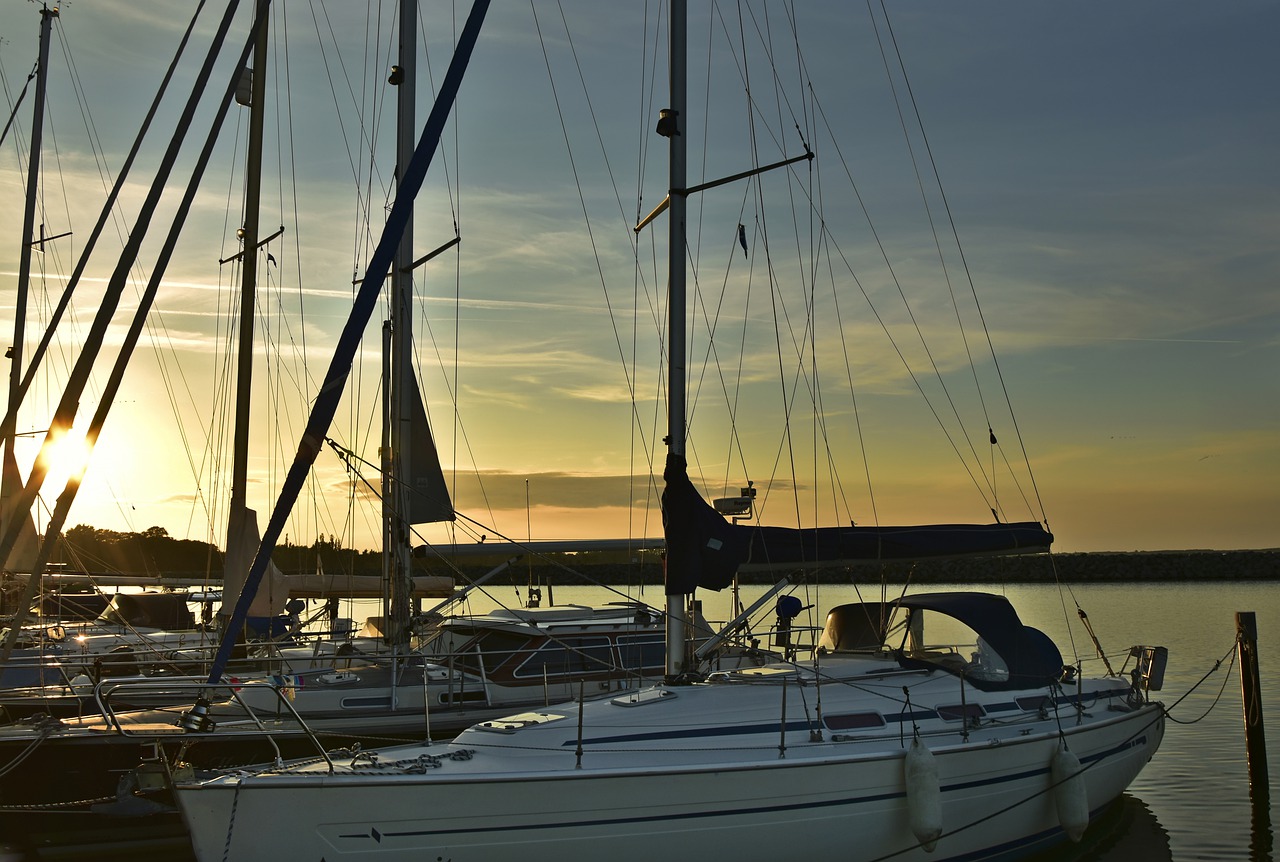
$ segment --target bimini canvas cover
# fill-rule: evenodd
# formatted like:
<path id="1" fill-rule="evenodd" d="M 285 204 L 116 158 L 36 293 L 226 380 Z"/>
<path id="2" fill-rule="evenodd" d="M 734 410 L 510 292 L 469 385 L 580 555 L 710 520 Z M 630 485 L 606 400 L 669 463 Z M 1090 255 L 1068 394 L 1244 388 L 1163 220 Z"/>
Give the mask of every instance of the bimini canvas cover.
<path id="1" fill-rule="evenodd" d="M 1011 603 L 1003 596 L 985 593 L 963 592 L 908 595 L 897 601 L 897 605 L 913 612 L 927 610 L 947 615 L 963 623 L 1003 659 L 1008 671 L 1008 679 L 984 679 L 977 676 L 965 677 L 976 687 L 986 690 L 1007 690 L 1047 685 L 1060 678 L 1063 670 L 1063 660 L 1059 650 L 1049 637 L 1039 630 L 1023 624 Z M 909 667 L 918 664 L 905 657 L 900 662 Z M 922 666 L 932 666 L 927 663 L 918 663 Z"/>

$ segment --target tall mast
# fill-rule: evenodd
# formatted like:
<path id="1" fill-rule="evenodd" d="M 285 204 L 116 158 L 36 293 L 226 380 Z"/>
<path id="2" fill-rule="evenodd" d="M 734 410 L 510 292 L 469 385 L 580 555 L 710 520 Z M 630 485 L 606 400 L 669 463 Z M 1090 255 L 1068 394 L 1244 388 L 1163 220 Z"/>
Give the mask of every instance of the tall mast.
<path id="1" fill-rule="evenodd" d="M 254 45 L 251 78 L 249 138 L 246 157 L 246 182 L 241 244 L 241 295 L 238 335 L 238 355 L 230 512 L 228 524 L 228 552 L 239 539 L 238 533 L 247 507 L 247 471 L 253 356 L 253 340 L 259 235 L 259 201 L 261 193 L 262 144 L 264 123 L 268 33 L 266 13 L 271 0 L 256 0 L 256 18 L 261 21 Z"/>
<path id="2" fill-rule="evenodd" d="M 9 349 L 10 369 L 7 409 L 9 416 L 16 416 L 21 391 L 23 347 L 25 336 L 25 321 L 30 279 L 32 249 L 34 240 L 37 189 L 41 158 L 43 120 L 45 105 L 48 60 L 52 18 L 58 16 L 58 10 L 42 6 L 36 86 L 35 90 L 26 193 L 15 304 L 13 341 Z M 17 422 L 9 424 L 0 443 L 3 447 L 3 486 L 0 491 L 0 513 L 7 521 L 10 496 L 19 490 L 11 484 L 20 477 L 13 450 Z"/>
<path id="3" fill-rule="evenodd" d="M 384 385 L 389 389 L 389 452 L 384 452 L 383 507 L 384 529 L 384 567 L 390 588 L 389 639 L 396 646 L 408 644 L 411 588 L 411 562 L 408 532 L 410 503 L 407 477 L 411 476 L 411 412 L 417 393 L 412 367 L 412 294 L 413 216 L 410 208 L 404 232 L 395 251 L 391 274 L 390 369 Z M 415 149 L 416 51 L 416 0 L 400 0 L 398 63 L 391 80 L 397 87 L 396 174 L 398 198 L 400 181 Z"/>
<path id="4" fill-rule="evenodd" d="M 686 326 L 686 158 L 687 142 L 683 131 L 686 127 L 687 53 L 686 0 L 672 0 L 670 10 L 670 98 L 665 131 L 669 140 L 669 256 L 668 321 L 669 340 L 668 419 L 667 435 L 668 457 L 675 456 L 683 459 L 685 455 Z M 667 594 L 666 601 L 667 678 L 675 679 L 686 671 L 687 596 Z M 673 553 L 672 543 L 668 542 L 668 554 Z"/>

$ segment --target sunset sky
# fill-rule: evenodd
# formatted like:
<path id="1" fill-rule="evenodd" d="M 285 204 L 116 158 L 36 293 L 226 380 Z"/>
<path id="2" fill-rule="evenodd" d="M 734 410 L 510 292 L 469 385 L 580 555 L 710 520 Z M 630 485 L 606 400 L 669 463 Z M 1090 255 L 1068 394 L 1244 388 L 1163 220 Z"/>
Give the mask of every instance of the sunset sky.
<path id="1" fill-rule="evenodd" d="M 702 193 L 689 205 L 696 308 L 690 321 L 691 473 L 709 498 L 754 481 L 767 523 L 924 523 L 1047 519 L 1060 551 L 1280 547 L 1280 169 L 1277 165 L 1280 6 L 1270 2 L 1205 3 L 889 2 L 883 7 L 835 2 L 712 4 L 690 1 L 690 183 L 729 175 L 813 149 L 815 162 Z M 651 476 L 661 477 L 661 357 L 666 217 L 636 236 L 629 227 L 666 194 L 665 141 L 652 131 L 666 92 L 665 5 L 495 2 L 419 204 L 413 248 L 419 257 L 461 233 L 461 244 L 416 272 L 418 368 L 442 460 L 467 529 L 421 528 L 424 539 L 640 537 L 661 534 Z M 386 85 L 395 4 L 284 0 L 273 15 L 262 226 L 286 230 L 263 257 L 250 498 L 264 524 L 390 198 L 393 88 Z M 223 542 L 225 527 L 231 314 L 240 210 L 247 111 L 234 108 L 69 522 Z M 29 357 L 188 22 L 186 5 L 154 0 L 67 3 L 54 29 L 39 224 L 74 235 L 36 258 L 25 350 Z M 206 14 L 53 353 L 50 376 L 22 409 L 20 430 L 43 431 L 213 30 L 217 8 Z M 326 447 L 288 537 L 307 543 L 319 532 L 360 548 L 379 543 L 369 489 Z M 223 61 L 193 127 L 79 415 L 85 426 L 209 123 L 210 104 L 231 73 Z M 1 150 L 0 330 L 11 339 L 32 94 Z M 358 474 L 376 485 L 381 308 L 372 320 L 333 438 L 366 459 Z M 0 8 L 0 60 L 8 114 L 36 58 L 38 5 L 10 1 Z M 423 121 L 468 7 L 423 2 L 418 121 Z M 820 423 L 809 395 L 815 356 L 821 393 Z M 812 331 L 803 311 L 805 284 L 813 289 Z M 244 9 L 232 38 L 240 46 L 249 20 Z M 18 451 L 28 464 L 37 438 L 24 438 Z"/>

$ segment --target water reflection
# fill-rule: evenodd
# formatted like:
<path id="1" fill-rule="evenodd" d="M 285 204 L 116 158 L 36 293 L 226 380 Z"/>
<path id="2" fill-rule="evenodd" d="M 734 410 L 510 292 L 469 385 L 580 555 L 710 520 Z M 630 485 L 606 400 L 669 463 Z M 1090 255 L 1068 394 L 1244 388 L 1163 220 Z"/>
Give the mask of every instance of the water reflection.
<path id="1" fill-rule="evenodd" d="M 1034 857 L 1027 862 L 1133 862 L 1138 859 L 1147 862 L 1173 861 L 1173 856 L 1168 833 L 1147 804 L 1131 794 L 1125 793 L 1101 815 L 1095 818 L 1079 844 L 1069 845 Z"/>
<path id="2" fill-rule="evenodd" d="M 1273 862 L 1274 840 L 1270 809 L 1269 785 L 1265 784 L 1256 787 L 1252 782 L 1250 788 L 1251 810 L 1251 832 L 1249 848 L 1249 862 Z"/>

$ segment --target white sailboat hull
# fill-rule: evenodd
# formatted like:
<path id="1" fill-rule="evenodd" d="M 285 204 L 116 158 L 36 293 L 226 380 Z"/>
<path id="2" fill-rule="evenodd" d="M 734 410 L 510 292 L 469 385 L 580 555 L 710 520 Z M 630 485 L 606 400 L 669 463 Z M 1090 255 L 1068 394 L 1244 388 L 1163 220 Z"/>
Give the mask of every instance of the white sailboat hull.
<path id="1" fill-rule="evenodd" d="M 1127 710 L 1098 702 L 1080 724 L 1074 714 L 1062 716 L 1062 738 L 1054 718 L 974 730 L 964 742 L 961 733 L 921 728 L 938 768 L 943 833 L 934 851 L 926 854 L 911 831 L 903 763 L 911 727 L 900 746 L 882 731 L 873 738 L 824 733 L 821 742 L 790 730 L 782 752 L 779 732 L 743 732 L 739 744 L 711 741 L 694 756 L 698 731 L 722 736 L 725 725 L 691 702 L 668 712 L 665 734 L 649 733 L 640 708 L 605 727 L 585 721 L 582 759 L 577 758 L 577 706 L 547 712 L 558 720 L 505 735 L 472 728 L 451 745 L 384 750 L 378 768 L 340 763 L 333 773 L 314 767 L 179 786 L 178 794 L 200 860 L 306 858 L 500 862 L 531 859 L 647 861 L 667 852 L 680 859 L 774 860 L 829 855 L 844 859 L 999 859 L 1064 840 L 1049 768 L 1062 739 L 1082 763 L 1089 810 L 1097 811 L 1119 796 L 1155 752 L 1164 729 L 1159 705 Z M 708 692 L 676 690 L 674 701 L 702 701 L 708 694 L 717 707 L 746 706 L 735 694 L 711 685 Z M 590 704 L 586 713 L 606 711 L 611 704 Z"/>

